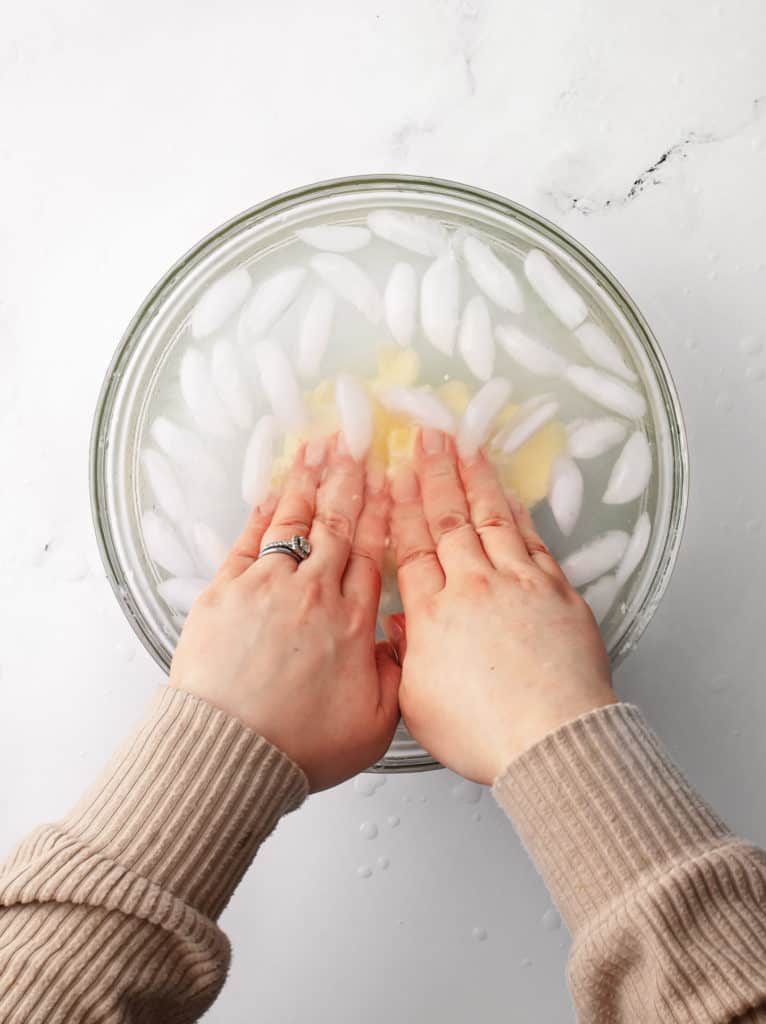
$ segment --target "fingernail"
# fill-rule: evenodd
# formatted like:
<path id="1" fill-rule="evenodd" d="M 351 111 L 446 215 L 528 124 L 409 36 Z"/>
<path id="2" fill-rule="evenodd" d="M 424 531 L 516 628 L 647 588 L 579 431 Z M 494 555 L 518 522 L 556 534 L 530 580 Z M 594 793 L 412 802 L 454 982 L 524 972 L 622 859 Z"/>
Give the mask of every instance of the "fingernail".
<path id="1" fill-rule="evenodd" d="M 379 493 L 383 490 L 386 479 L 385 472 L 382 466 L 377 463 L 373 463 L 368 466 L 366 477 L 366 487 L 367 491 L 371 496 Z"/>
<path id="2" fill-rule="evenodd" d="M 418 481 L 414 470 L 408 466 L 402 466 L 397 469 L 392 481 L 391 491 L 393 499 L 398 502 L 407 502 L 417 499 L 419 492 Z"/>
<path id="3" fill-rule="evenodd" d="M 421 435 L 421 440 L 424 452 L 433 455 L 438 454 L 444 451 L 444 444 L 445 440 L 444 435 L 441 431 L 431 428 L 423 428 Z"/>
<path id="4" fill-rule="evenodd" d="M 349 451 L 344 434 L 342 432 L 338 434 L 336 444 L 336 453 L 343 456 L 348 455 Z"/>
<path id="5" fill-rule="evenodd" d="M 318 467 L 324 460 L 327 447 L 327 443 L 325 438 L 318 438 L 309 442 L 305 450 L 304 461 L 305 465 L 310 468 Z"/>

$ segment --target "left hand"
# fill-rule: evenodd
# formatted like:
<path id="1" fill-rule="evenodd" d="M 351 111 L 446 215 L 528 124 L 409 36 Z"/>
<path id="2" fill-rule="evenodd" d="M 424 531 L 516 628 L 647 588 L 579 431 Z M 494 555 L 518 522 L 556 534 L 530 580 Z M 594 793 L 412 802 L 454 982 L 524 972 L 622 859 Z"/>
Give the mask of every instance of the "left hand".
<path id="1" fill-rule="evenodd" d="M 170 683 L 228 712 L 291 757 L 306 772 L 312 792 L 330 787 L 369 767 L 386 751 L 399 718 L 398 697 L 400 670 L 389 644 L 374 641 L 389 504 L 384 472 L 357 464 L 339 443 L 331 443 L 329 455 L 321 441 L 299 452 L 279 500 L 255 509 L 249 523 L 214 580 L 192 608 L 173 659 Z M 265 544 L 296 535 L 309 536 L 313 551 L 300 565 L 288 555 L 272 554 L 257 561 L 258 552 Z"/>

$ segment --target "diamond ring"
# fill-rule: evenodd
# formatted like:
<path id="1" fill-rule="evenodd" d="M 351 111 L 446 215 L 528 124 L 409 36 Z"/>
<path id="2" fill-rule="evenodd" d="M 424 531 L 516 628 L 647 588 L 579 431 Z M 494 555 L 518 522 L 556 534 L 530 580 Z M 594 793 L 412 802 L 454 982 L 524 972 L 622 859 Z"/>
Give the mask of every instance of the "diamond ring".
<path id="1" fill-rule="evenodd" d="M 311 552 L 311 545 L 308 538 L 298 535 L 294 535 L 291 539 L 282 541 L 277 541 L 267 544 L 259 552 L 257 558 L 259 559 L 266 555 L 274 553 L 281 553 L 286 554 L 293 558 L 298 564 L 308 558 Z"/>

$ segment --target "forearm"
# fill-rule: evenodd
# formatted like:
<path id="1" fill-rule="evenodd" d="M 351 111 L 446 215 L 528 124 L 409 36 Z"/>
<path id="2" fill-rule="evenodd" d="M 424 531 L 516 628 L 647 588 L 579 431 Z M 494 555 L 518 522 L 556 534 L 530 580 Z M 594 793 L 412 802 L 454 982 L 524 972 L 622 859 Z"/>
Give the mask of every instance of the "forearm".
<path id="1" fill-rule="evenodd" d="M 766 854 L 735 837 L 685 782 L 635 707 L 616 705 L 587 714 L 552 734 L 514 761 L 494 785 L 495 796 L 511 817 L 574 936 L 569 972 L 572 991 L 582 1023 L 608 1020 L 625 1024 L 649 1024 L 656 1021 L 722 1024 L 754 1010 L 744 1020 L 766 1022 Z"/>
<path id="2" fill-rule="evenodd" d="M 195 1021 L 213 1000 L 225 978 L 229 956 L 228 942 L 215 922 L 261 844 L 282 815 L 300 804 L 308 791 L 305 776 L 285 755 L 226 715 L 178 690 L 162 689 L 141 726 L 120 751 L 96 785 L 61 823 L 41 828 L 27 838 L 0 869 L 0 1023 L 5 1024 L 75 1024 L 96 1018 L 105 1024 L 164 1020 Z"/>

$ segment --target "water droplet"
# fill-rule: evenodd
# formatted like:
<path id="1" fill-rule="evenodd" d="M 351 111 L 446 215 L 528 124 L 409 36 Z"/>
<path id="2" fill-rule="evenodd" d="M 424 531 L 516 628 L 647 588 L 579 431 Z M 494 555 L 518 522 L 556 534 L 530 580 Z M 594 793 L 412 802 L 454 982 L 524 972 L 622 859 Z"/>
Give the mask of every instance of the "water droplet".
<path id="1" fill-rule="evenodd" d="M 529 968 L 533 966 L 533 962 L 530 958 L 526 957 L 521 960 L 521 966 L 524 968 Z"/>
<path id="2" fill-rule="evenodd" d="M 757 382 L 762 381 L 766 379 L 766 367 L 759 367 L 751 366 L 746 369 L 746 377 L 750 380 Z"/>
<path id="3" fill-rule="evenodd" d="M 382 856 L 377 859 L 377 865 L 379 869 L 384 871 L 387 870 L 390 864 L 389 857 Z"/>
<path id="4" fill-rule="evenodd" d="M 378 836 L 378 828 L 376 824 L 368 821 L 361 824 L 359 830 L 363 838 L 371 840 Z"/>
<path id="5" fill-rule="evenodd" d="M 452 788 L 451 793 L 452 798 L 461 803 L 472 804 L 476 804 L 481 800 L 483 789 L 480 785 L 467 780 L 463 780 Z"/>
<path id="6" fill-rule="evenodd" d="M 761 340 L 754 336 L 750 335 L 740 339 L 739 346 L 742 352 L 746 354 L 753 355 L 759 354 L 763 348 L 763 344 Z"/>
<path id="7" fill-rule="evenodd" d="M 719 410 L 730 411 L 733 407 L 733 403 L 731 398 L 728 393 L 722 392 L 715 398 L 715 405 Z"/>
<path id="8" fill-rule="evenodd" d="M 747 532 L 753 534 L 759 532 L 762 528 L 762 521 L 756 518 L 749 520 L 746 524 L 746 528 Z"/>
<path id="9" fill-rule="evenodd" d="M 377 776 L 373 774 L 361 774 L 354 779 L 353 784 L 356 793 L 364 797 L 371 797 L 379 787 L 385 784 L 385 778 L 382 776 Z"/>
<path id="10" fill-rule="evenodd" d="M 358 867 L 356 873 L 359 878 L 363 879 L 367 879 L 371 877 L 373 872 L 372 868 L 367 865 L 363 865 Z"/>
<path id="11" fill-rule="evenodd" d="M 428 801 L 428 796 L 423 794 L 420 798 L 420 802 L 423 803 L 427 803 Z"/>
<path id="12" fill-rule="evenodd" d="M 474 927 L 472 930 L 472 937 L 475 941 L 480 942 L 486 941 L 488 937 L 488 933 L 486 929 L 482 927 Z"/>
<path id="13" fill-rule="evenodd" d="M 561 918 L 555 908 L 551 907 L 543 914 L 541 921 L 542 927 L 547 931 L 551 932 L 559 930 L 562 923 Z"/>
<path id="14" fill-rule="evenodd" d="M 710 686 L 711 690 L 715 692 L 721 692 L 727 689 L 729 680 L 723 675 L 712 680 Z"/>
<path id="15" fill-rule="evenodd" d="M 390 815 L 387 819 L 387 823 L 391 828 L 395 828 L 399 826 L 400 822 L 400 818 L 396 815 Z"/>

